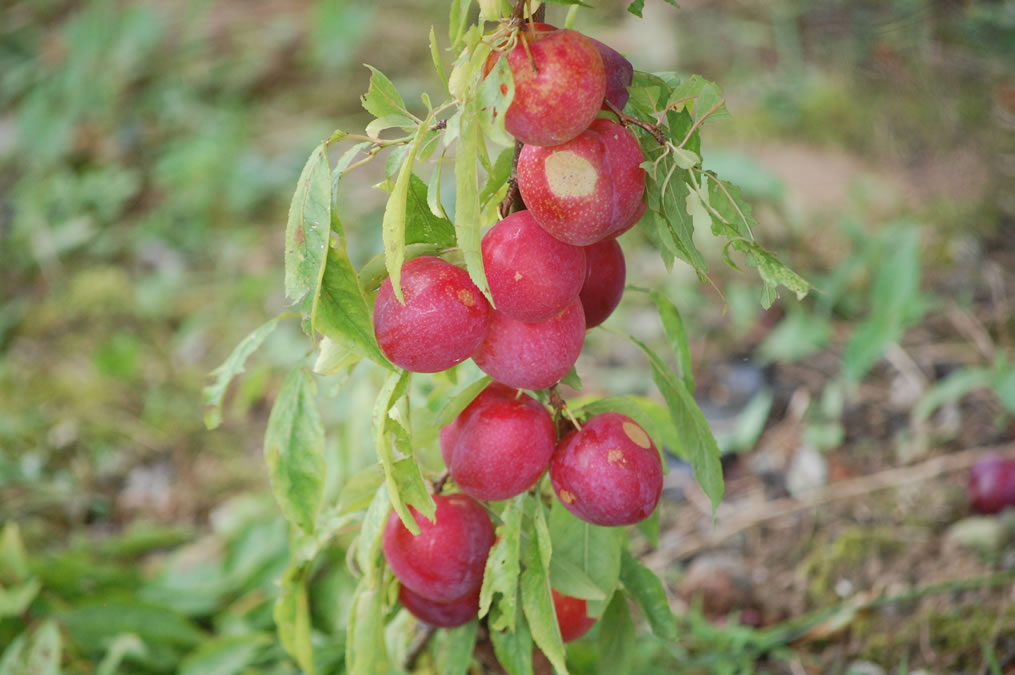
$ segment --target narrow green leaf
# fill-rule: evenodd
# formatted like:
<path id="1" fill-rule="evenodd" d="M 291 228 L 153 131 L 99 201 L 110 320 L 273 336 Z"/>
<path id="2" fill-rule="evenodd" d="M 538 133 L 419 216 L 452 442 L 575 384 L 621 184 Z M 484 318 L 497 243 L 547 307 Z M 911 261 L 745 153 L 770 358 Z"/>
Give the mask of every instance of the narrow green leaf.
<path id="1" fill-rule="evenodd" d="M 539 647 L 558 673 L 566 675 L 567 671 L 563 644 L 552 600 L 550 585 L 546 568 L 550 563 L 542 554 L 541 546 L 530 540 L 526 554 L 525 569 L 521 574 L 520 587 L 523 611 L 534 642 Z"/>
<path id="2" fill-rule="evenodd" d="M 452 48 L 456 48 L 463 37 L 467 20 L 468 13 L 471 5 L 471 0 L 452 0 L 450 9 L 449 28 L 449 37 Z"/>
<path id="3" fill-rule="evenodd" d="M 456 194 L 455 225 L 458 243 L 465 256 L 465 262 L 471 279 L 484 294 L 489 295 L 483 264 L 481 250 L 481 214 L 476 163 L 478 156 L 479 128 L 473 104 L 469 104 L 461 122 L 460 137 L 455 159 Z"/>
<path id="4" fill-rule="evenodd" d="M 199 628 L 181 615 L 164 607 L 127 599 L 95 600 L 92 604 L 81 605 L 65 612 L 58 617 L 65 628 L 76 648 L 88 654 L 101 654 L 103 646 L 110 638 L 131 632 L 148 645 L 157 645 L 186 650 L 192 649 L 208 638 Z"/>
<path id="5" fill-rule="evenodd" d="M 430 414 L 424 409 L 414 416 L 415 423 L 413 433 L 419 446 L 425 446 L 437 440 L 441 428 L 451 423 L 492 381 L 490 377 L 484 377 L 465 387 L 457 393 L 449 397 L 446 404 L 435 414 Z"/>
<path id="6" fill-rule="evenodd" d="M 425 124 L 421 124 L 413 140 L 407 147 L 407 154 L 398 172 L 398 177 L 386 204 L 382 221 L 382 234 L 386 265 L 396 298 L 404 304 L 400 279 L 400 273 L 405 253 L 405 237 L 407 201 L 415 156 L 421 139 L 429 123 L 429 117 Z"/>
<path id="7" fill-rule="evenodd" d="M 447 148 L 442 150 L 440 159 L 435 163 L 430 180 L 427 185 L 426 201 L 431 214 L 438 218 L 442 218 L 450 222 L 441 200 L 441 185 L 444 161 Z M 452 236 L 454 236 L 452 224 Z"/>
<path id="8" fill-rule="evenodd" d="M 264 440 L 264 454 L 274 495 L 287 519 L 305 532 L 312 532 L 323 497 L 326 467 L 323 455 L 325 439 L 323 426 L 316 407 L 313 383 L 308 374 L 301 370 L 293 370 L 285 380 L 270 414 Z"/>
<path id="9" fill-rule="evenodd" d="M 296 302 L 314 290 L 319 282 L 325 258 L 331 224 L 331 194 L 330 171 L 325 144 L 321 143 L 311 154 L 299 178 L 289 211 L 285 239 L 285 291 L 287 299 Z"/>
<path id="10" fill-rule="evenodd" d="M 665 234 L 660 235 L 664 243 L 671 251 L 675 255 L 702 272 L 707 271 L 707 263 L 695 243 L 693 237 L 695 229 L 693 213 L 689 208 L 690 203 L 687 194 L 689 187 L 679 176 L 680 172 L 676 165 L 667 161 L 662 168 L 667 169 L 666 178 L 661 186 L 659 216 L 666 227 L 665 232 L 669 234 L 668 242 Z M 706 211 L 706 216 L 711 220 Z"/>
<path id="11" fill-rule="evenodd" d="M 674 642 L 677 638 L 676 622 L 661 580 L 650 570 L 625 550 L 622 554 L 621 563 L 621 579 L 627 592 L 632 596 L 646 616 L 654 633 L 665 641 Z"/>
<path id="12" fill-rule="evenodd" d="M 258 349 L 265 340 L 275 329 L 281 317 L 275 317 L 248 334 L 233 350 L 224 362 L 210 373 L 215 379 L 214 383 L 207 386 L 203 389 L 205 403 L 208 408 L 205 414 L 205 424 L 208 429 L 216 429 L 222 422 L 222 405 L 225 394 L 233 378 L 243 372 L 246 361 L 252 353 Z"/>
<path id="13" fill-rule="evenodd" d="M 479 124 L 488 139 L 500 145 L 514 149 L 514 138 L 505 130 L 505 113 L 513 100 L 515 90 L 514 79 L 506 58 L 498 58 L 489 74 L 484 78 L 479 90 Z M 488 45 L 482 44 L 482 49 L 478 48 L 474 58 L 481 58 L 485 61 L 490 51 Z"/>
<path id="14" fill-rule="evenodd" d="M 246 634 L 222 636 L 209 641 L 187 656 L 180 664 L 179 675 L 236 675 L 256 664 L 264 651 L 273 641 L 264 633 L 248 633 Z"/>
<path id="15" fill-rule="evenodd" d="M 450 92 L 448 88 L 448 79 L 443 59 L 440 53 L 440 49 L 437 43 L 434 27 L 431 25 L 429 36 L 429 43 L 431 55 L 435 69 L 446 91 Z"/>
<path id="16" fill-rule="evenodd" d="M 802 277 L 779 261 L 776 257 L 756 243 L 741 241 L 736 243 L 736 247 L 747 254 L 749 263 L 758 269 L 760 275 L 766 286 L 771 292 L 762 303 L 764 308 L 769 308 L 774 300 L 776 287 L 780 285 L 784 286 L 796 295 L 798 300 L 802 300 L 808 293 L 811 285 Z"/>
<path id="17" fill-rule="evenodd" d="M 391 673 L 384 637 L 384 613 L 383 590 L 371 590 L 361 584 L 358 588 L 351 604 L 348 634 L 346 645 L 346 670 L 352 674 Z"/>
<path id="18" fill-rule="evenodd" d="M 510 172 L 513 160 L 513 154 L 514 152 L 513 147 L 502 150 L 495 161 L 493 166 L 493 170 L 487 177 L 486 183 L 480 193 L 480 200 L 483 205 L 487 204 L 505 185 L 510 176 Z"/>
<path id="19" fill-rule="evenodd" d="M 367 587 L 371 589 L 379 588 L 381 570 L 379 564 L 383 534 L 390 509 L 390 504 L 387 491 L 382 485 L 376 492 L 364 516 L 356 545 L 356 556 L 357 564 Z"/>
<path id="20" fill-rule="evenodd" d="M 556 568 L 552 561 L 559 559 L 566 561 L 579 570 L 594 583 L 604 598 L 610 597 L 616 586 L 620 571 L 620 555 L 624 537 L 624 529 L 595 526 L 577 518 L 555 499 L 550 513 L 549 528 L 552 543 L 551 575 Z M 568 593 L 569 589 L 558 587 L 558 591 Z M 554 581 L 562 582 L 558 576 Z"/>
<path id="21" fill-rule="evenodd" d="M 654 381 L 667 404 L 673 423 L 681 442 L 682 450 L 690 459 L 696 480 L 710 500 L 714 511 L 721 501 L 724 485 L 719 449 L 713 434 L 700 408 L 682 381 L 672 376 L 665 364 L 654 352 L 641 342 L 631 336 L 631 339 L 648 357 Z"/>
<path id="22" fill-rule="evenodd" d="M 749 241 L 753 239 L 753 230 L 756 224 L 751 207 L 742 197 L 740 190 L 737 186 L 730 184 L 725 184 L 716 177 L 710 175 L 707 188 L 708 202 L 722 218 L 722 222 L 713 217 L 713 232 L 733 238 L 742 238 Z"/>
<path id="23" fill-rule="evenodd" d="M 385 476 L 381 464 L 372 464 L 351 477 L 343 486 L 338 500 L 338 514 L 344 514 L 353 513 L 367 509 L 379 487 L 384 484 Z"/>
<path id="24" fill-rule="evenodd" d="M 60 666 L 63 647 L 59 625 L 53 619 L 48 619 L 36 628 L 32 636 L 25 658 L 25 673 L 33 675 L 58 675 L 61 670 Z"/>
<path id="25" fill-rule="evenodd" d="M 311 634 L 311 620 L 306 585 L 306 572 L 296 569 L 291 569 L 283 575 L 281 582 L 281 592 L 274 605 L 273 614 L 279 637 L 283 647 L 297 662 L 304 671 L 311 674 L 315 672 Z"/>
<path id="26" fill-rule="evenodd" d="M 631 661 L 636 643 L 636 632 L 624 593 L 618 592 L 613 597 L 600 622 L 599 661 L 598 672 L 604 675 L 613 675 L 626 671 Z"/>
<path id="27" fill-rule="evenodd" d="M 393 84 L 383 73 L 372 66 L 364 64 L 372 72 L 367 93 L 362 97 L 361 102 L 364 108 L 377 118 L 399 114 L 408 115 L 403 99 Z"/>
<path id="28" fill-rule="evenodd" d="M 649 517 L 638 522 L 636 526 L 639 532 L 647 539 L 650 546 L 655 549 L 659 548 L 660 534 L 660 524 L 659 509 L 656 509 Z"/>
<path id="29" fill-rule="evenodd" d="M 428 243 L 448 248 L 456 246 L 456 238 L 454 226 L 447 218 L 434 215 L 429 204 L 428 187 L 418 176 L 412 175 L 410 179 L 410 187 L 407 197 L 405 244 Z"/>
<path id="30" fill-rule="evenodd" d="M 16 617 L 23 614 L 42 588 L 42 583 L 38 579 L 34 578 L 25 582 L 0 588 L 0 619 L 7 617 Z"/>
<path id="31" fill-rule="evenodd" d="M 532 635 L 519 605 L 516 609 L 515 629 L 513 632 L 509 631 L 490 630 L 490 636 L 498 662 L 511 675 L 533 675 L 533 652 Z"/>
<path id="32" fill-rule="evenodd" d="M 95 675 L 116 675 L 122 671 L 121 664 L 127 656 L 144 657 L 147 651 L 143 642 L 134 633 L 124 633 L 114 638 L 110 643 L 108 649 L 96 668 Z M 0 666 L 0 674 L 5 674 L 4 670 Z"/>
<path id="33" fill-rule="evenodd" d="M 0 533 L 0 578 L 7 580 L 26 581 L 31 574 L 28 556 L 20 532 L 18 524 L 13 520 L 8 520 Z"/>
<path id="34" fill-rule="evenodd" d="M 435 655 L 436 671 L 442 675 L 465 675 L 469 671 L 478 634 L 479 621 L 473 620 L 466 624 L 452 629 L 441 631 Z"/>
<path id="35" fill-rule="evenodd" d="M 326 337 L 321 340 L 319 355 L 311 369 L 316 375 L 328 376 L 349 368 L 359 362 L 364 357 L 357 351 L 350 348 L 350 343 L 344 341 L 335 341 Z"/>
<path id="36" fill-rule="evenodd" d="M 991 370 L 983 368 L 965 368 L 952 373 L 929 389 L 923 394 L 913 409 L 912 416 L 914 423 L 920 423 L 928 419 L 933 412 L 946 403 L 957 401 L 973 391 L 990 386 L 993 379 Z"/>
<path id="37" fill-rule="evenodd" d="M 329 247 L 325 269 L 311 313 L 312 328 L 332 340 L 389 369 L 393 367 L 378 346 L 373 328 L 371 311 L 360 287 L 358 275 L 344 250 Z"/>
<path id="38" fill-rule="evenodd" d="M 558 555 L 551 557 L 549 569 L 551 587 L 566 595 L 587 600 L 600 601 L 606 600 L 607 596 L 582 569 L 569 560 Z"/>
<path id="39" fill-rule="evenodd" d="M 693 373 L 693 368 L 689 344 L 685 328 L 679 311 L 673 303 L 660 292 L 655 290 L 648 292 L 658 310 L 668 342 L 677 359 L 679 367 L 679 374 L 688 390 L 693 393 L 696 385 Z"/>
<path id="40" fill-rule="evenodd" d="M 479 618 L 483 618 L 489 611 L 495 594 L 500 594 L 499 606 L 502 612 L 491 625 L 492 629 L 514 631 L 515 627 L 517 594 L 520 566 L 519 562 L 522 518 L 525 509 L 526 493 L 510 499 L 501 515 L 503 523 L 496 528 L 498 538 L 487 559 L 480 596 Z"/>

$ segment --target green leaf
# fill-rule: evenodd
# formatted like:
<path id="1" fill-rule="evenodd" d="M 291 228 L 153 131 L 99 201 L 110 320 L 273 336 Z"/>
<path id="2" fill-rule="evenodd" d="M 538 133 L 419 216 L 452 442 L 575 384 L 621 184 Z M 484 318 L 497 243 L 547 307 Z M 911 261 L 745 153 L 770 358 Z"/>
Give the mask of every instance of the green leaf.
<path id="1" fill-rule="evenodd" d="M 331 225 L 331 194 L 330 171 L 325 144 L 321 143 L 311 154 L 301 173 L 289 210 L 285 240 L 285 291 L 287 299 L 296 302 L 317 288 L 323 269 Z"/>
<path id="2" fill-rule="evenodd" d="M 463 37 L 467 20 L 468 13 L 471 5 L 471 0 L 452 0 L 450 9 L 449 28 L 449 37 L 452 48 L 457 47 Z"/>
<path id="3" fill-rule="evenodd" d="M 543 548 L 530 540 L 526 554 L 525 569 L 521 574 L 520 586 L 523 612 L 530 629 L 533 640 L 542 651 L 558 673 L 567 674 L 563 644 L 552 600 L 550 584 L 546 569 L 551 561 L 544 555 Z"/>
<path id="4" fill-rule="evenodd" d="M 553 560 L 562 560 L 581 571 L 599 590 L 604 598 L 610 597 L 616 587 L 620 572 L 620 555 L 625 533 L 623 529 L 597 526 L 581 520 L 570 513 L 559 501 L 555 500 L 550 513 L 549 524 L 553 553 L 550 572 L 552 576 L 558 568 L 553 564 Z M 551 577 L 551 583 L 558 591 L 570 594 L 573 589 L 564 578 L 557 575 Z"/>
<path id="5" fill-rule="evenodd" d="M 312 328 L 333 341 L 389 369 L 393 367 L 378 346 L 374 332 L 371 312 L 359 284 L 359 277 L 344 250 L 329 247 L 324 270 L 311 313 Z"/>
<path id="6" fill-rule="evenodd" d="M 677 638 L 676 622 L 661 580 L 650 570 L 625 550 L 622 554 L 621 563 L 621 579 L 627 592 L 632 596 L 646 616 L 654 633 L 665 641 L 674 642 Z"/>
<path id="7" fill-rule="evenodd" d="M 356 558 L 359 571 L 363 576 L 364 582 L 369 589 L 379 589 L 381 568 L 379 562 L 384 530 L 390 511 L 390 506 L 387 491 L 383 485 L 376 492 L 364 516 L 356 545 Z"/>
<path id="8" fill-rule="evenodd" d="M 607 596 L 585 572 L 572 562 L 558 555 L 551 557 L 549 569 L 550 581 L 553 588 L 566 595 L 587 600 L 600 601 L 606 600 Z"/>
<path id="9" fill-rule="evenodd" d="M 488 296 L 489 292 L 484 272 L 481 249 L 481 213 L 476 162 L 479 155 L 478 145 L 480 128 L 476 118 L 475 104 L 467 104 L 466 111 L 462 118 L 460 136 L 455 161 L 456 192 L 455 225 L 458 243 L 464 254 L 466 266 L 472 280 L 483 293 Z"/>
<path id="10" fill-rule="evenodd" d="M 163 607 L 128 599 L 104 599 L 66 611 L 59 617 L 76 647 L 87 654 L 101 654 L 102 647 L 112 637 L 127 633 L 134 633 L 148 645 L 161 645 L 181 649 L 192 649 L 206 639 L 204 633 L 184 617 Z"/>
<path id="11" fill-rule="evenodd" d="M 724 488 L 720 452 L 713 434 L 700 408 L 682 381 L 674 378 L 661 359 L 643 343 L 632 337 L 630 338 L 648 357 L 654 380 L 667 405 L 683 451 L 690 459 L 696 480 L 710 500 L 714 511 L 720 503 Z"/>
<path id="12" fill-rule="evenodd" d="M 480 596 L 479 617 L 481 618 L 489 612 L 495 594 L 500 594 L 501 598 L 499 602 L 501 613 L 491 625 L 491 629 L 515 631 L 517 593 L 520 567 L 519 563 L 521 527 L 527 495 L 524 493 L 509 500 L 501 515 L 503 523 L 497 527 L 497 540 L 487 559 Z"/>
<path id="13" fill-rule="evenodd" d="M 666 170 L 664 181 L 659 186 L 659 207 L 654 207 L 661 226 L 660 239 L 672 254 L 688 263 L 701 272 L 708 271 L 707 263 L 695 243 L 693 237 L 695 229 L 687 197 L 688 186 L 681 178 L 676 165 L 667 160 L 660 168 Z"/>
<path id="14" fill-rule="evenodd" d="M 533 647 L 531 633 L 520 606 L 516 608 L 515 628 L 514 632 L 506 631 L 490 630 L 490 636 L 498 662 L 510 675 L 533 675 Z"/>
<path id="15" fill-rule="evenodd" d="M 205 414 L 205 424 L 208 429 L 215 429 L 222 423 L 222 405 L 225 394 L 233 378 L 243 372 L 246 361 L 252 353 L 258 349 L 265 340 L 275 329 L 281 317 L 275 317 L 248 334 L 233 350 L 224 362 L 210 373 L 216 378 L 214 383 L 205 387 L 203 391 L 205 403 L 208 408 Z"/>
<path id="16" fill-rule="evenodd" d="M 338 510 L 339 514 L 353 513 L 367 509 L 372 501 L 378 487 L 384 484 L 385 477 L 382 466 L 378 464 L 372 464 L 351 477 L 343 486 L 339 495 Z"/>
<path id="17" fill-rule="evenodd" d="M 483 81 L 479 91 L 479 122 L 484 133 L 492 142 L 514 149 L 514 139 L 505 129 L 505 113 L 510 106 L 514 96 L 514 81 L 507 58 L 499 58 Z M 484 45 L 485 51 L 477 50 L 476 57 L 481 57 L 485 62 L 490 49 Z"/>
<path id="18" fill-rule="evenodd" d="M 143 642 L 134 633 L 124 633 L 113 639 L 101 661 L 96 668 L 95 675 L 115 675 L 121 672 L 120 665 L 127 656 L 144 657 L 147 651 Z M 4 673 L 3 668 L 0 666 L 0 673 Z"/>
<path id="19" fill-rule="evenodd" d="M 412 175 L 410 179 L 410 188 L 407 198 L 405 244 L 429 243 L 448 248 L 454 247 L 457 243 L 454 226 L 448 219 L 434 215 L 428 202 L 428 186 L 416 176 Z"/>
<path id="20" fill-rule="evenodd" d="M 274 495 L 287 519 L 305 532 L 312 532 L 323 497 L 326 467 L 323 455 L 325 439 L 323 426 L 315 404 L 313 383 L 308 374 L 301 370 L 293 370 L 285 380 L 270 414 L 264 440 L 264 454 Z"/>
<path id="21" fill-rule="evenodd" d="M 628 12 L 640 18 L 643 18 L 642 13 L 644 5 L 644 0 L 634 0 L 628 5 L 627 10 Z"/>
<path id="22" fill-rule="evenodd" d="M 501 189 L 505 187 L 510 175 L 514 152 L 513 147 L 502 150 L 495 161 L 493 167 L 493 171 L 487 176 L 487 180 L 480 194 L 480 200 L 483 205 L 487 204 L 491 198 L 495 196 Z"/>
<path id="23" fill-rule="evenodd" d="M 384 594 L 382 589 L 374 590 L 367 588 L 361 582 L 352 601 L 350 612 L 348 635 L 346 646 L 346 671 L 353 674 L 364 673 L 385 673 L 390 672 L 384 637 Z"/>
<path id="24" fill-rule="evenodd" d="M 756 243 L 739 240 L 731 243 L 739 250 L 747 254 L 749 263 L 758 269 L 760 275 L 765 283 L 766 292 L 763 296 L 762 304 L 765 309 L 769 308 L 777 295 L 776 290 L 777 285 L 783 285 L 795 294 L 798 300 L 802 300 L 809 291 L 810 285 L 806 280 L 779 261 L 776 257 Z"/>
<path id="25" fill-rule="evenodd" d="M 382 118 L 386 116 L 399 114 L 408 115 L 403 99 L 391 81 L 380 71 L 369 65 L 365 65 L 372 72 L 367 93 L 360 100 L 365 109 L 377 118 Z"/>
<path id="26" fill-rule="evenodd" d="M 16 585 L 0 586 L 0 619 L 7 617 L 14 617 L 22 615 L 42 588 L 41 582 L 34 578 Z"/>
<path id="27" fill-rule="evenodd" d="M 283 576 L 281 582 L 281 592 L 274 604 L 273 616 L 282 646 L 297 662 L 303 670 L 312 675 L 315 671 L 311 638 L 311 619 L 306 584 L 306 568 L 291 568 Z"/>
<path id="28" fill-rule="evenodd" d="M 262 653 L 273 642 L 267 635 L 259 633 L 244 634 L 218 637 L 203 644 L 180 663 L 179 675 L 238 675 L 257 663 Z"/>
<path id="29" fill-rule="evenodd" d="M 399 170 L 397 179 L 386 204 L 382 221 L 382 235 L 386 265 L 396 298 L 404 304 L 404 300 L 400 280 L 400 273 L 405 254 L 407 206 L 410 183 L 415 156 L 420 146 L 420 142 L 428 127 L 430 118 L 426 122 L 420 125 L 415 136 L 407 148 L 407 154 Z"/>
<path id="30" fill-rule="evenodd" d="M 626 671 L 631 662 L 636 641 L 636 630 L 631 618 L 625 594 L 618 592 L 613 597 L 600 622 L 599 658 L 598 671 L 604 675 L 612 675 Z"/>
<path id="31" fill-rule="evenodd" d="M 31 574 L 27 552 L 24 546 L 19 527 L 15 521 L 8 519 L 0 533 L 0 579 L 6 582 L 27 580 Z"/>
<path id="32" fill-rule="evenodd" d="M 432 60 L 436 71 L 446 91 L 448 91 L 448 78 L 446 72 L 446 68 L 444 64 L 436 38 L 434 27 L 431 25 L 429 36 L 429 43 Z"/>
<path id="33" fill-rule="evenodd" d="M 489 385 L 492 379 L 488 377 L 484 377 L 465 387 L 457 393 L 449 397 L 447 402 L 436 415 L 430 415 L 424 410 L 413 416 L 417 423 L 414 427 L 413 432 L 419 446 L 425 446 L 437 440 L 441 428 L 453 422 L 458 415 Z"/>
<path id="34" fill-rule="evenodd" d="M 351 348 L 350 343 L 343 341 L 335 341 L 326 337 L 321 340 L 319 355 L 311 369 L 316 375 L 328 376 L 347 369 L 361 361 L 363 357 L 359 352 Z"/>
<path id="35" fill-rule="evenodd" d="M 32 675 L 57 675 L 61 672 L 62 639 L 59 626 L 55 620 L 48 619 L 38 626 L 33 633 L 24 658 L 24 673 Z"/>
<path id="36" fill-rule="evenodd" d="M 957 401 L 973 391 L 990 386 L 993 380 L 993 374 L 989 369 L 981 368 L 965 368 L 952 373 L 929 389 L 923 394 L 912 410 L 912 421 L 918 424 L 928 419 L 933 412 L 946 403 Z"/>
<path id="37" fill-rule="evenodd" d="M 458 627 L 441 631 L 435 655 L 435 664 L 438 672 L 442 675 L 465 675 L 469 670 L 478 634 L 478 621 L 474 620 L 468 623 Z"/>
<path id="38" fill-rule="evenodd" d="M 659 291 L 653 290 L 648 292 L 656 306 L 660 316 L 668 342 L 676 357 L 679 368 L 679 374 L 688 390 L 693 393 L 695 386 L 690 348 L 685 328 L 679 312 L 675 305 Z"/>

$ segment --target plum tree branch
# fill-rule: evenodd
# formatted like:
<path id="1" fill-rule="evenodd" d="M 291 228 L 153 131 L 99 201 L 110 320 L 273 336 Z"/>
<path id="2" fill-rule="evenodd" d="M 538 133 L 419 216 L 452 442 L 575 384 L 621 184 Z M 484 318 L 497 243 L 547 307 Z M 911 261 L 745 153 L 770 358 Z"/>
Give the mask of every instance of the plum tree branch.
<path id="1" fill-rule="evenodd" d="M 620 110 L 611 102 L 607 98 L 604 102 L 610 112 L 617 116 L 619 122 L 622 126 L 627 127 L 631 125 L 635 125 L 651 134 L 660 145 L 667 146 L 667 139 L 657 125 L 641 120 L 636 117 L 628 115 Z"/>

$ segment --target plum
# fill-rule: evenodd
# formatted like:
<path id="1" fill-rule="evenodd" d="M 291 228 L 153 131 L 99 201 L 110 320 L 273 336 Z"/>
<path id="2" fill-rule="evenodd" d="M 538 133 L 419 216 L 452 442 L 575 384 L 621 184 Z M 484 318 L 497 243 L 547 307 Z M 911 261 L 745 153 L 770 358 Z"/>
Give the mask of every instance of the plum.
<path id="1" fill-rule="evenodd" d="M 408 611 L 419 619 L 433 626 L 444 628 L 453 628 L 467 623 L 478 615 L 480 590 L 479 588 L 463 597 L 446 602 L 438 602 L 424 597 L 414 592 L 403 584 L 399 591 L 399 601 Z"/>
<path id="2" fill-rule="evenodd" d="M 528 211 L 518 211 L 503 219 L 487 232 L 482 241 L 482 254 L 484 267 L 492 298 L 497 310 L 514 319 L 527 322 L 543 321 L 557 315 L 577 297 L 586 278 L 586 261 L 583 249 L 557 240 L 539 226 Z"/>
<path id="3" fill-rule="evenodd" d="M 552 146 L 567 142 L 586 129 L 596 117 L 603 104 L 607 85 L 606 71 L 599 51 L 589 38 L 573 30 L 559 29 L 548 24 L 537 23 L 531 26 L 527 24 L 518 32 L 518 43 L 505 56 L 514 79 L 515 89 L 513 100 L 505 113 L 505 129 L 522 143 L 535 146 Z M 501 55 L 495 52 L 487 62 L 487 72 Z"/>
<path id="4" fill-rule="evenodd" d="M 373 325 L 378 344 L 386 356 L 396 365 L 410 371 L 427 373 L 443 371 L 467 359 L 483 341 L 488 329 L 491 311 L 488 301 L 471 280 L 467 272 L 437 257 L 423 256 L 408 261 L 402 266 L 401 281 L 405 304 L 401 304 L 395 296 L 390 278 L 385 280 L 378 291 L 374 307 Z"/>
<path id="5" fill-rule="evenodd" d="M 626 277 L 626 264 L 622 249 L 616 240 L 611 239 L 585 247 L 587 262 L 587 274 L 579 296 L 584 310 L 587 329 L 600 325 L 617 307 L 623 294 Z"/>
<path id="6" fill-rule="evenodd" d="M 406 528 L 395 511 L 390 514 L 383 535 L 383 550 L 388 564 L 396 577 L 403 585 L 427 600 L 447 603 L 460 599 L 478 589 L 481 585 L 487 557 L 494 542 L 494 528 L 484 507 L 465 494 L 447 495 L 435 495 L 436 511 L 434 521 L 424 518 L 414 507 L 409 507 L 420 529 L 420 534 L 414 535 Z"/>
<path id="7" fill-rule="evenodd" d="M 657 449 L 644 429 L 629 417 L 616 412 L 608 412 L 591 417 L 577 430 L 571 432 L 560 440 L 550 465 L 550 478 L 555 492 L 563 505 L 577 517 L 593 524 L 605 526 L 631 525 L 649 517 L 659 501 L 663 482 L 662 465 Z"/>
<path id="8" fill-rule="evenodd" d="M 644 212 L 645 171 L 640 167 L 645 158 L 635 137 L 620 124 L 606 119 L 597 119 L 581 134 L 567 143 L 553 147 L 523 146 L 518 159 L 518 188 L 526 206 L 539 225 L 560 241 L 578 246 L 586 246 L 603 240 L 632 226 Z"/>
<path id="9" fill-rule="evenodd" d="M 556 316 L 545 321 L 529 323 L 513 319 L 494 309 L 486 338 L 472 357 L 478 367 L 498 382 L 515 388 L 538 389 L 550 387 L 566 375 L 576 361 L 583 347 L 585 334 L 585 319 L 580 300 L 576 299 Z"/>
<path id="10" fill-rule="evenodd" d="M 978 513 L 989 514 L 997 513 L 1008 507 L 1015 507 L 1015 460 L 994 456 L 989 456 L 977 462 L 971 469 L 968 484 L 968 496 L 973 507 Z"/>
<path id="11" fill-rule="evenodd" d="M 597 619 L 587 616 L 587 604 L 586 600 L 562 594 L 555 589 L 551 589 L 553 605 L 563 642 L 567 643 L 577 639 L 586 634 L 595 623 Z"/>
<path id="12" fill-rule="evenodd" d="M 589 38 L 596 47 L 603 61 L 606 77 L 606 88 L 605 99 L 618 110 L 623 110 L 629 98 L 629 88 L 633 81 L 634 66 L 615 49 L 593 38 Z M 603 108 L 608 109 L 604 103 Z"/>
<path id="13" fill-rule="evenodd" d="M 554 450 L 556 437 L 554 424 L 547 409 L 533 398 L 501 384 L 493 383 L 478 395 L 450 426 L 456 429 L 445 437 L 442 429 L 442 451 L 451 476 L 462 491 L 476 499 L 490 501 L 507 499 L 528 490 L 546 470 Z M 445 443 L 453 438 L 452 446 L 446 450 Z"/>

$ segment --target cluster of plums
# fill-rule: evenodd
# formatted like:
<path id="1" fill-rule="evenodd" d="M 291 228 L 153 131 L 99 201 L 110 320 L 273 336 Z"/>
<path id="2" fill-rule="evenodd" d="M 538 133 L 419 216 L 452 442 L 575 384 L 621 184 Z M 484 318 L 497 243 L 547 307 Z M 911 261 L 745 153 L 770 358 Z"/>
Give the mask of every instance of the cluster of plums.
<path id="1" fill-rule="evenodd" d="M 586 330 L 603 322 L 619 304 L 626 279 L 625 257 L 616 239 L 645 213 L 643 156 L 635 137 L 619 123 L 598 116 L 602 109 L 625 107 L 633 66 L 616 51 L 577 32 L 539 23 L 524 26 L 513 49 L 491 54 L 487 74 L 498 58 L 506 58 L 515 82 L 515 96 L 504 117 L 506 129 L 522 143 L 517 166 L 518 188 L 526 209 L 507 216 L 488 231 L 482 241 L 482 260 L 494 308 L 462 269 L 436 257 L 417 257 L 402 265 L 401 282 L 404 304 L 396 298 L 389 278 L 378 291 L 374 309 L 374 329 L 380 347 L 395 365 L 416 372 L 440 372 L 470 358 L 494 380 L 440 434 L 441 453 L 459 493 L 434 496 L 437 506 L 434 522 L 414 513 L 422 533 L 413 536 L 394 513 L 388 518 L 383 546 L 387 561 L 401 585 L 400 601 L 412 614 L 433 625 L 451 627 L 475 618 L 486 559 L 494 540 L 494 528 L 481 502 L 508 499 L 532 488 L 548 468 L 556 497 L 576 517 L 600 526 L 630 525 L 648 517 L 657 505 L 663 484 L 659 452 L 644 429 L 627 416 L 611 412 L 593 416 L 561 438 L 548 408 L 522 391 L 550 388 L 569 372 L 582 350 Z M 563 640 L 575 639 L 592 627 L 583 600 L 552 593 Z"/>

